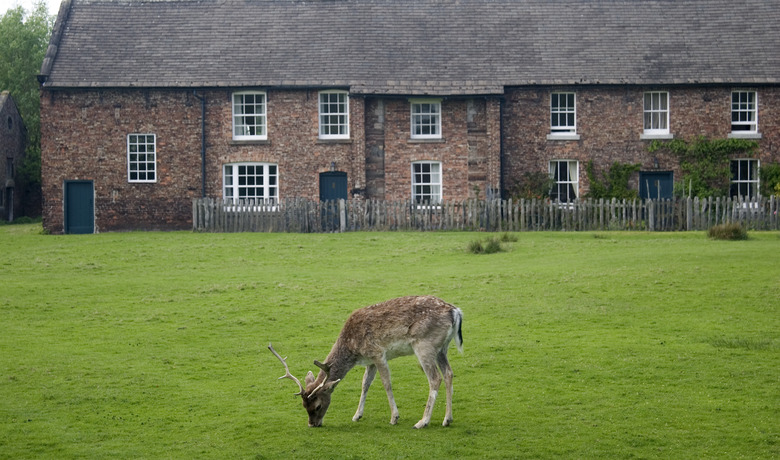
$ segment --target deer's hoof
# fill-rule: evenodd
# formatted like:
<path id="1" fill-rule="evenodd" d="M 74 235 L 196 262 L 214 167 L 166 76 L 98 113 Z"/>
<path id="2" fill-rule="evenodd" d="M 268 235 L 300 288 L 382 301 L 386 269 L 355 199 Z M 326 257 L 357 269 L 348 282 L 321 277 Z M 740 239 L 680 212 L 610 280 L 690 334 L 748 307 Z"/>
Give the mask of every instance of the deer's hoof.
<path id="1" fill-rule="evenodd" d="M 396 416 L 392 416 L 390 422 L 391 425 L 395 425 L 397 424 L 400 417 L 399 415 L 394 415 Z"/>
<path id="2" fill-rule="evenodd" d="M 448 425 L 449 427 L 452 422 L 452 419 L 450 418 L 444 419 L 442 426 L 447 427 Z"/>
<path id="3" fill-rule="evenodd" d="M 362 415 L 355 415 L 354 417 L 353 415 L 352 421 L 355 422 L 359 421 L 362 417 Z"/>
<path id="4" fill-rule="evenodd" d="M 413 428 L 418 429 L 425 428 L 428 424 L 428 423 L 422 420 L 413 426 L 415 427 Z"/>

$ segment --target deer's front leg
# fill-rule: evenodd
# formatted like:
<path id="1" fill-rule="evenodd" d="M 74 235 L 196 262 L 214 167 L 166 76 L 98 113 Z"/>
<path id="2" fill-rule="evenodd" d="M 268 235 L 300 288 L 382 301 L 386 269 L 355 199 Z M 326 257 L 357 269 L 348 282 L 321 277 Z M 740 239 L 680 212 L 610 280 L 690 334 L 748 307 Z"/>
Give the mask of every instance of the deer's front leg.
<path id="1" fill-rule="evenodd" d="M 356 422 L 362 417 L 365 403 L 366 399 L 367 392 L 376 375 L 377 367 L 372 364 L 367 366 L 363 377 L 362 386 L 362 390 L 360 398 L 359 405 L 355 414 L 352 419 L 352 420 Z"/>
<path id="2" fill-rule="evenodd" d="M 391 382 L 390 371 L 386 361 L 376 361 L 374 364 L 379 372 L 381 379 L 386 391 L 391 411 L 391 417 L 390 424 L 394 425 L 397 424 L 400 415 L 394 399 Z"/>

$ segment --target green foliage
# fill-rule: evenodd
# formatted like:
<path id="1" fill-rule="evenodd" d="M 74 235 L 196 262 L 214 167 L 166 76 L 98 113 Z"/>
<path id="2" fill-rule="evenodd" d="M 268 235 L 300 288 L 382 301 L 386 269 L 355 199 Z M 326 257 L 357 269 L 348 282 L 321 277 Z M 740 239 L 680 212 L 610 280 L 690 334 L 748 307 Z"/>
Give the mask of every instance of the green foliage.
<path id="1" fill-rule="evenodd" d="M 638 191 L 629 188 L 629 180 L 631 175 L 639 171 L 642 165 L 638 164 L 627 164 L 615 162 L 610 166 L 606 174 L 598 175 L 591 159 L 586 166 L 586 172 L 590 182 L 588 197 L 599 199 L 599 198 L 634 199 L 638 197 Z"/>
<path id="2" fill-rule="evenodd" d="M 746 240 L 748 236 L 746 228 L 739 223 L 727 223 L 713 226 L 708 231 L 709 238 L 717 240 Z"/>
<path id="3" fill-rule="evenodd" d="M 522 178 L 514 184 L 509 191 L 509 196 L 518 199 L 541 199 L 548 198 L 553 184 L 553 181 L 549 173 L 537 171 L 535 172 L 525 172 Z"/>
<path id="4" fill-rule="evenodd" d="M 0 90 L 8 90 L 16 103 L 27 129 L 28 140 L 25 160 L 19 171 L 26 196 L 40 196 L 40 91 L 37 79 L 46 51 L 54 19 L 48 12 L 45 2 L 39 1 L 28 15 L 21 6 L 7 10 L 0 20 Z"/>
<path id="5" fill-rule="evenodd" d="M 676 155 L 679 159 L 682 172 L 682 179 L 675 184 L 675 193 L 679 196 L 727 196 L 729 192 L 730 170 L 730 159 L 737 156 L 743 156 L 752 157 L 759 146 L 755 140 L 737 139 L 715 139 L 711 140 L 704 137 L 699 137 L 690 142 L 679 139 L 668 141 L 653 141 L 648 148 L 651 153 L 664 149 Z"/>
<path id="6" fill-rule="evenodd" d="M 760 168 L 760 177 L 761 191 L 762 195 L 776 195 L 780 196 L 780 163 L 771 163 L 769 164 L 762 164 Z"/>
<path id="7" fill-rule="evenodd" d="M 490 459 L 773 458 L 778 456 L 780 325 L 777 256 L 778 232 L 751 232 L 751 241 L 715 245 L 700 232 L 636 233 L 525 232 L 509 251 L 478 258 L 463 250 L 470 240 L 500 235 L 473 232 L 306 234 L 143 232 L 42 236 L 39 225 L 0 226 L 0 319 L 0 458 L 89 459 L 118 458 L 171 459 L 254 458 L 394 459 L 425 458 Z M 440 390 L 431 426 L 420 432 L 411 428 L 421 415 L 428 396 L 427 381 L 413 356 L 390 361 L 395 398 L 402 416 L 398 425 L 390 426 L 387 398 L 378 377 L 368 393 L 363 420 L 351 422 L 360 394 L 362 368 L 353 369 L 337 387 L 323 428 L 309 429 L 295 384 L 285 378 L 282 364 L 266 349 L 270 341 L 300 379 L 326 356 L 349 312 L 361 306 L 407 294 L 433 294 L 464 310 L 464 355 L 450 348 L 449 359 L 455 372 L 454 423 L 442 428 L 445 398 Z"/>
<path id="8" fill-rule="evenodd" d="M 468 252 L 475 254 L 492 254 L 500 252 L 503 250 L 501 244 L 499 240 L 495 238 L 488 238 L 484 240 L 474 240 L 469 243 L 467 248 Z"/>
<path id="9" fill-rule="evenodd" d="M 474 240 L 470 242 L 467 247 L 467 251 L 473 254 L 492 254 L 505 251 L 501 243 L 512 243 L 518 241 L 518 237 L 514 234 L 507 232 L 505 232 L 498 236 L 492 236 L 482 240 Z"/>

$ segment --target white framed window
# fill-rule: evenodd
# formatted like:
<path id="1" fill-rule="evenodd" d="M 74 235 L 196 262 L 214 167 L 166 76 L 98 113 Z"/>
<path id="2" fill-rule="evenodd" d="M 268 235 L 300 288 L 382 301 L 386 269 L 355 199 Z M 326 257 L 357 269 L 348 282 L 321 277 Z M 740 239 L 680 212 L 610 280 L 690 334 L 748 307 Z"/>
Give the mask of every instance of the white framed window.
<path id="1" fill-rule="evenodd" d="M 654 92 L 644 92 L 643 119 L 644 136 L 649 137 L 665 137 L 670 134 L 669 123 L 669 92 L 652 91 Z"/>
<path id="2" fill-rule="evenodd" d="M 730 186 L 730 196 L 737 196 L 749 198 L 754 198 L 759 196 L 759 160 L 755 159 L 735 159 L 730 162 L 731 177 Z"/>
<path id="3" fill-rule="evenodd" d="M 740 137 L 740 135 L 745 135 L 749 136 L 758 134 L 758 106 L 757 93 L 754 91 L 733 91 L 731 95 L 731 129 L 733 137 Z"/>
<path id="4" fill-rule="evenodd" d="M 349 97 L 347 91 L 323 91 L 319 93 L 319 137 L 323 139 L 349 139 Z"/>
<path id="5" fill-rule="evenodd" d="M 441 139 L 442 135 L 441 128 L 441 100 L 411 100 L 411 139 Z"/>
<path id="6" fill-rule="evenodd" d="M 278 202 L 279 196 L 278 165 L 271 163 L 235 163 L 233 164 L 225 164 L 223 170 L 223 199 L 235 202 L 239 200 L 254 200 L 254 203 L 273 204 Z"/>
<path id="7" fill-rule="evenodd" d="M 571 139 L 576 138 L 576 94 L 572 92 L 551 92 L 550 111 L 551 115 L 550 134 L 549 138 Z"/>
<path id="8" fill-rule="evenodd" d="M 412 198 L 415 203 L 422 204 L 440 203 L 442 199 L 442 184 L 441 163 L 432 161 L 421 161 L 412 163 Z"/>
<path id="9" fill-rule="evenodd" d="M 266 92 L 237 92 L 232 94 L 232 102 L 233 136 L 233 140 L 267 140 L 267 113 Z"/>
<path id="10" fill-rule="evenodd" d="M 552 186 L 550 194 L 551 201 L 570 202 L 575 201 L 578 195 L 579 183 L 579 173 L 578 162 L 574 160 L 554 160 L 549 163 L 549 170 L 552 181 Z"/>
<path id="11" fill-rule="evenodd" d="M 128 182 L 152 183 L 157 181 L 156 166 L 156 134 L 128 134 L 127 139 L 128 165 Z"/>

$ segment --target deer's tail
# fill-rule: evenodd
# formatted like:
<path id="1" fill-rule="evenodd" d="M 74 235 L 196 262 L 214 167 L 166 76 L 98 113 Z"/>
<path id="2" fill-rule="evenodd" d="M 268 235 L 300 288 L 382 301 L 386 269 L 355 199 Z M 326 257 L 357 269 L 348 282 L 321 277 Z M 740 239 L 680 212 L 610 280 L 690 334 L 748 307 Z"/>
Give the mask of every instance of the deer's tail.
<path id="1" fill-rule="evenodd" d="M 459 352 L 463 354 L 463 342 L 462 329 L 463 313 L 459 308 L 455 308 L 452 312 L 453 316 L 453 324 L 454 328 L 457 332 L 455 336 L 456 345 Z"/>

